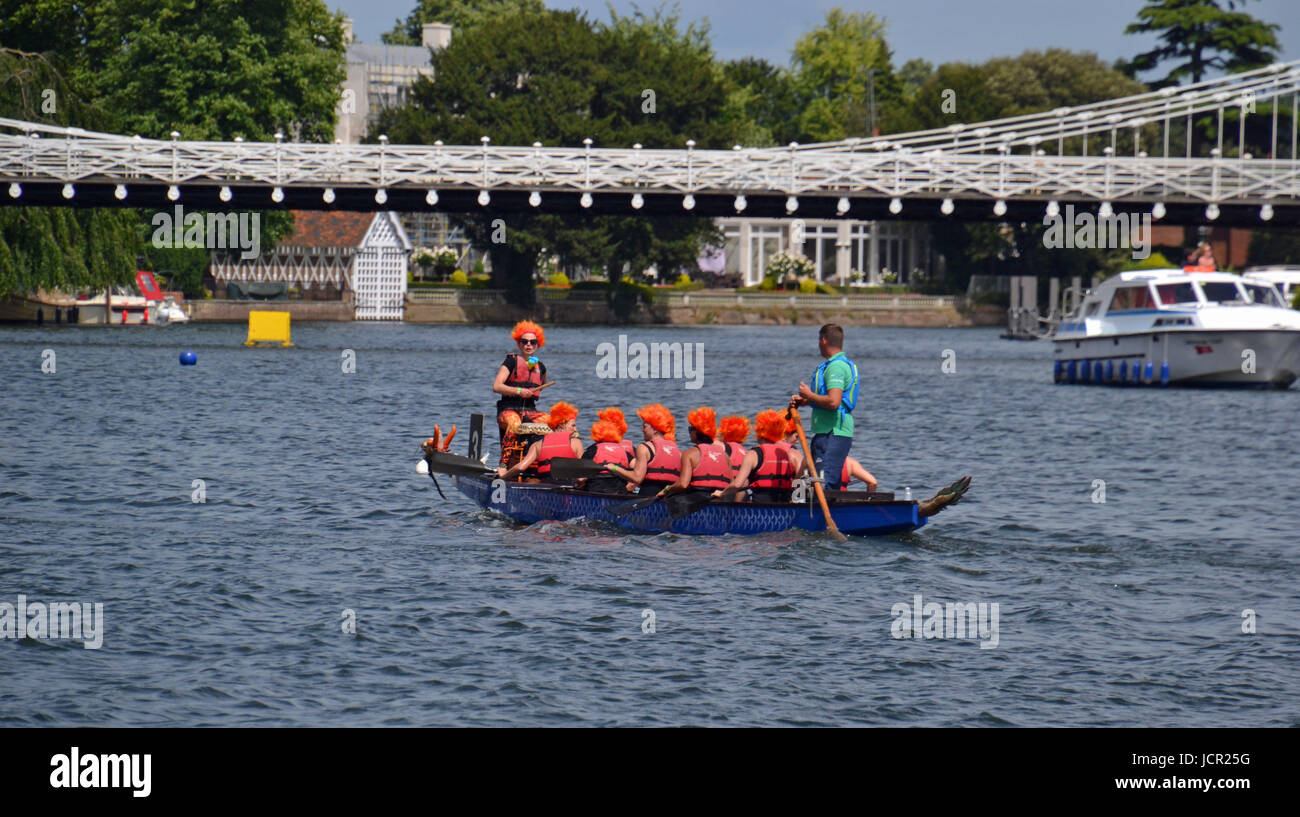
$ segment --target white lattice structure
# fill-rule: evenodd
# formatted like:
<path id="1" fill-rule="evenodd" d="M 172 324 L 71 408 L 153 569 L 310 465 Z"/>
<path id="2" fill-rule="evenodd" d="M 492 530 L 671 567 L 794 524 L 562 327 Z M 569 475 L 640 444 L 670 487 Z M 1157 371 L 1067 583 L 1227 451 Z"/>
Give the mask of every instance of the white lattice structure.
<path id="1" fill-rule="evenodd" d="M 0 119 L 0 180 L 11 204 L 154 205 L 160 198 L 232 208 L 265 207 L 286 202 L 299 209 L 401 209 L 506 207 L 599 207 L 600 211 L 630 213 L 642 208 L 696 213 L 873 217 L 886 215 L 932 218 L 962 202 L 962 218 L 1001 217 L 1011 206 L 1032 205 L 1040 215 L 1044 201 L 1150 209 L 1160 219 L 1168 202 L 1171 217 L 1215 220 L 1221 207 L 1237 218 L 1300 220 L 1300 174 L 1295 117 L 1288 134 L 1279 132 L 1277 105 L 1273 105 L 1270 158 L 1243 155 L 1245 119 L 1260 102 L 1300 102 L 1300 61 L 1158 92 L 1009 119 L 871 139 L 782 148 L 719 150 L 617 148 L 508 147 L 494 147 L 486 135 L 478 146 L 374 144 L 368 145 L 220 142 L 142 139 Z M 1217 146 L 1209 158 L 1170 143 L 1171 124 L 1211 112 L 1218 113 Z M 1235 157 L 1232 134 L 1225 140 L 1224 113 L 1233 108 L 1242 113 Z M 1061 156 L 1066 141 L 1091 137 L 1091 154 Z M 1117 153 L 1119 132 L 1133 133 L 1132 156 Z"/>
<path id="2" fill-rule="evenodd" d="M 408 259 L 411 245 L 396 215 L 390 212 L 377 214 L 356 254 L 352 272 L 351 286 L 355 294 L 355 320 L 402 320 L 407 280 Z"/>
<path id="3" fill-rule="evenodd" d="M 299 213 L 294 235 L 282 241 L 272 250 L 255 259 L 243 260 L 235 253 L 215 254 L 210 269 L 217 286 L 227 286 L 233 282 L 268 282 L 283 283 L 306 290 L 327 287 L 353 292 L 356 320 L 402 320 L 411 245 L 396 213 L 386 211 L 372 214 L 344 213 Z"/>

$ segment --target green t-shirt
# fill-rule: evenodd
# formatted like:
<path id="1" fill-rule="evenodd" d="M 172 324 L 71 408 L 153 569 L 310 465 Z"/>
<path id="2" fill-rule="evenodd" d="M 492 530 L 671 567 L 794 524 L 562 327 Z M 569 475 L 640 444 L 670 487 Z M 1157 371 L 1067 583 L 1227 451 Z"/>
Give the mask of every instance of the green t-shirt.
<path id="1" fill-rule="evenodd" d="M 812 410 L 812 434 L 828 434 L 853 437 L 853 415 L 847 411 L 842 412 L 838 409 L 824 409 L 813 405 Z M 848 394 L 852 379 L 852 371 L 847 358 L 841 352 L 829 358 L 825 371 L 825 391 L 819 394 L 828 394 L 831 389 L 838 388 L 843 392 L 842 400 Z M 814 372 L 813 384 L 817 379 Z"/>

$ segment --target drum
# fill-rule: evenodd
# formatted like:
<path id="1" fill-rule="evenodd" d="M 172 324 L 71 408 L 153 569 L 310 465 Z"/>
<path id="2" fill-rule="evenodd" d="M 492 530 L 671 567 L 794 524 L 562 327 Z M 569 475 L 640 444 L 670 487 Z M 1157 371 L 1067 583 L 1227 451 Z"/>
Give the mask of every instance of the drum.
<path id="1" fill-rule="evenodd" d="M 522 423 L 514 429 L 513 439 L 507 444 L 505 460 L 502 464 L 508 468 L 519 462 L 533 443 L 541 439 L 553 430 L 545 423 Z"/>

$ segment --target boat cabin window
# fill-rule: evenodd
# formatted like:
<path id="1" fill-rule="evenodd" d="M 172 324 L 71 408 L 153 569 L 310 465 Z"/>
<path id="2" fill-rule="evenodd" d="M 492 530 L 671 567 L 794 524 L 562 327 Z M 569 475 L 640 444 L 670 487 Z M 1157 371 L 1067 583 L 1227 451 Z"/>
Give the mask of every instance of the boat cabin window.
<path id="1" fill-rule="evenodd" d="M 1253 304 L 1280 307 L 1284 306 L 1274 287 L 1259 284 L 1243 283 L 1243 288 Z"/>
<path id="2" fill-rule="evenodd" d="M 1176 284 L 1165 284 L 1156 286 L 1158 299 L 1162 305 L 1167 305 L 1187 303 L 1196 304 L 1199 300 L 1191 283 L 1180 283 Z"/>
<path id="3" fill-rule="evenodd" d="M 1234 282 L 1202 282 L 1198 284 L 1205 296 L 1206 301 L 1210 302 L 1227 304 L 1234 303 L 1245 303 L 1244 298 Z"/>
<path id="4" fill-rule="evenodd" d="M 1139 286 L 1124 286 L 1116 289 L 1108 308 L 1108 312 L 1148 309 L 1153 308 L 1155 305 L 1147 286 L 1144 284 Z"/>
<path id="5" fill-rule="evenodd" d="M 1085 318 L 1095 316 L 1099 311 L 1101 305 L 1099 301 L 1091 301 L 1085 305 L 1084 316 Z"/>

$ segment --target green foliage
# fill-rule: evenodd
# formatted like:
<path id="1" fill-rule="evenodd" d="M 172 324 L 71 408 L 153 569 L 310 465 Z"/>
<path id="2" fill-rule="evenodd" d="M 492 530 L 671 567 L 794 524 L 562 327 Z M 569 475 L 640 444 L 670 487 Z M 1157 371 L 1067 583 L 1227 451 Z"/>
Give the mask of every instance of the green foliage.
<path id="1" fill-rule="evenodd" d="M 549 276 L 547 280 L 550 285 L 554 286 L 565 287 L 570 286 L 570 281 L 567 275 L 562 271 L 557 270 Z"/>
<path id="2" fill-rule="evenodd" d="M 450 274 L 449 283 L 460 285 L 469 285 L 469 279 L 466 273 L 461 270 L 456 270 Z"/>
<path id="3" fill-rule="evenodd" d="M 1255 228 L 1248 249 L 1247 264 L 1252 266 L 1279 265 L 1283 264 L 1294 265 L 1300 264 L 1300 228 L 1292 227 Z"/>
<path id="4" fill-rule="evenodd" d="M 1138 55 L 1130 62 L 1122 66 L 1129 75 L 1155 70 L 1161 64 L 1174 63 L 1164 78 L 1155 83 L 1155 87 L 1178 84 L 1183 77 L 1199 83 L 1210 70 L 1234 73 L 1264 66 L 1276 60 L 1281 47 L 1277 38 L 1278 25 L 1259 21 L 1247 13 L 1232 10 L 1246 0 L 1150 0 L 1137 14 L 1138 21 L 1125 28 L 1125 34 L 1158 34 L 1160 44 L 1151 50 Z"/>
<path id="5" fill-rule="evenodd" d="M 763 278 L 759 286 L 760 291 L 775 291 L 777 283 L 775 277 L 769 274 Z"/>
<path id="6" fill-rule="evenodd" d="M 281 128 L 293 138 L 322 141 L 332 138 L 339 83 L 343 77 L 341 27 L 321 0 L 291 0 L 254 4 L 225 0 L 196 4 L 188 0 L 158 0 L 145 4 L 124 0 L 72 4 L 63 0 L 33 0 L 0 6 L 0 43 L 25 50 L 0 49 L 0 116 L 166 139 L 174 128 L 187 139 L 269 139 Z M 37 288 L 95 289 L 132 280 L 138 253 L 147 252 L 156 269 L 168 269 L 185 294 L 196 297 L 201 292 L 201 252 L 176 250 L 157 256 L 142 240 L 153 212 L 124 209 L 85 211 L 15 208 L 0 214 L 0 291 Z M 291 213 L 271 210 L 261 215 L 262 246 L 268 248 L 294 228 Z M 43 230 L 41 237 L 16 235 L 27 230 Z"/>
<path id="7" fill-rule="evenodd" d="M 1121 271 L 1167 269 L 1175 266 L 1160 252 L 1154 252 L 1146 258 L 1139 260 L 1130 260 L 1122 266 Z"/>
<path id="8" fill-rule="evenodd" d="M 683 272 L 684 273 L 679 274 L 674 285 L 677 287 L 685 287 L 691 285 L 691 279 L 689 275 Z"/>
<path id="9" fill-rule="evenodd" d="M 811 278 L 805 278 L 799 282 L 799 291 L 804 294 L 814 294 L 817 292 L 818 288 L 817 282 Z"/>
<path id="10" fill-rule="evenodd" d="M 722 64 L 722 71 L 731 87 L 724 115 L 737 126 L 736 143 L 744 146 L 761 147 L 784 145 L 804 139 L 799 127 L 799 120 L 803 105 L 795 77 L 790 71 L 757 58 L 746 58 Z"/>
<path id="11" fill-rule="evenodd" d="M 867 134 L 870 113 L 868 108 L 869 72 L 876 72 L 869 85 L 874 91 L 878 126 L 883 122 L 881 111 L 886 107 L 898 105 L 902 98 L 901 86 L 892 68 L 891 52 L 884 38 L 885 23 L 871 12 L 846 12 L 837 7 L 828 11 L 821 26 L 800 36 L 793 49 L 792 62 L 800 90 L 808 101 L 800 118 L 800 128 L 808 139 L 816 141 L 834 140 Z"/>
<path id="12" fill-rule="evenodd" d="M 681 26 L 677 15 L 660 11 L 623 17 L 613 14 L 609 24 L 595 25 L 579 12 L 527 9 L 488 18 L 455 36 L 449 48 L 432 54 L 435 81 L 421 80 L 412 87 L 409 106 L 383 112 L 377 132 L 386 132 L 395 142 L 473 144 L 486 133 L 498 144 L 579 145 L 588 136 L 598 145 L 628 145 L 638 142 L 648 147 L 679 147 L 690 137 L 702 147 L 729 147 L 735 126 L 722 118 L 729 94 L 722 72 L 716 68 L 704 26 Z M 491 255 L 494 286 L 503 289 L 513 304 L 532 304 L 534 276 L 542 257 L 557 256 L 562 267 L 605 271 L 611 280 L 638 275 L 651 266 L 667 271 L 693 265 L 705 243 L 720 244 L 720 231 L 711 221 L 687 216 L 655 218 L 527 213 L 466 214 L 455 218 L 474 244 Z M 492 242 L 498 218 L 505 224 L 506 242 Z M 647 90 L 654 92 L 654 111 L 648 110 Z"/>
<path id="13" fill-rule="evenodd" d="M 393 29 L 380 36 L 385 44 L 417 46 L 422 43 L 422 24 L 435 22 L 451 24 L 455 36 L 460 36 L 467 30 L 488 20 L 524 11 L 538 12 L 544 9 L 543 0 L 418 0 L 416 7 L 406 19 L 397 21 Z"/>

